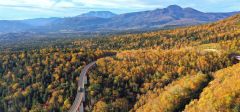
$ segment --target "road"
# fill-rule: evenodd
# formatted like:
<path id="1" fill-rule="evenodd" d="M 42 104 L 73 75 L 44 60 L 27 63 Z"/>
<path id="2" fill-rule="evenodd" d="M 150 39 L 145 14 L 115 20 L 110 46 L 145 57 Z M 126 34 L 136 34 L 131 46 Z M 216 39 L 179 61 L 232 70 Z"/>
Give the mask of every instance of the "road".
<path id="1" fill-rule="evenodd" d="M 93 67 L 96 63 L 96 61 L 95 61 L 93 62 L 92 62 L 84 67 L 84 68 L 81 72 L 79 78 L 78 85 L 78 89 L 77 94 L 75 98 L 74 102 L 69 111 L 70 112 L 78 112 L 81 110 L 78 110 L 82 107 L 80 107 L 85 97 L 85 91 L 79 91 L 79 88 L 83 88 L 84 90 L 84 78 L 91 67 Z"/>

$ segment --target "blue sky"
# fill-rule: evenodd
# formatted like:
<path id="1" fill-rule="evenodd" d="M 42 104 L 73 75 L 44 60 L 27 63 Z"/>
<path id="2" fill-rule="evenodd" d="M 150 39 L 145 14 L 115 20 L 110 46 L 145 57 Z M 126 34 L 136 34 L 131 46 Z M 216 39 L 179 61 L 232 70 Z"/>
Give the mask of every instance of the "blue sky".
<path id="1" fill-rule="evenodd" d="M 0 20 L 4 20 L 9 19 L 14 20 L 31 18 L 35 18 L 58 17 L 66 17 L 73 16 L 90 11 L 104 11 L 108 10 L 117 13 L 122 13 L 139 11 L 156 9 L 157 8 L 164 8 L 170 5 L 174 4 L 179 5 L 183 7 L 191 7 L 199 10 L 205 12 L 221 12 L 240 11 L 240 0 L 0 0 Z"/>

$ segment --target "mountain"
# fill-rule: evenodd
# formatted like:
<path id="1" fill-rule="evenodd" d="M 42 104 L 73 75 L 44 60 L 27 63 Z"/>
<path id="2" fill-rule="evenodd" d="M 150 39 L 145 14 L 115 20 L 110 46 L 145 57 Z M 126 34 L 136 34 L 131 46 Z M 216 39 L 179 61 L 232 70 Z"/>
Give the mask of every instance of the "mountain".
<path id="1" fill-rule="evenodd" d="M 33 26 L 44 26 L 49 24 L 60 19 L 61 18 L 52 17 L 54 18 L 44 18 L 30 19 L 21 21 L 22 23 Z"/>
<path id="2" fill-rule="evenodd" d="M 156 29 L 172 27 L 193 25 L 206 23 L 220 20 L 239 13 L 240 12 L 218 13 L 205 13 L 192 8 L 183 8 L 176 5 L 172 5 L 166 8 L 147 11 L 129 13 L 117 15 L 111 12 L 107 11 L 93 11 L 77 16 L 73 17 L 59 18 L 46 18 L 34 19 L 15 21 L 0 21 L 0 26 L 4 26 L 0 28 L 0 33 L 19 32 L 27 32 L 25 31 L 47 33 L 52 32 L 59 33 L 64 32 L 71 33 L 82 32 L 113 31 L 136 30 L 143 30 Z"/>
<path id="3" fill-rule="evenodd" d="M 3 33 L 16 33 L 29 31 L 33 31 L 33 29 L 36 29 L 41 30 L 37 28 L 39 28 L 48 26 L 50 24 L 60 20 L 62 18 L 36 18 L 38 19 L 34 19 L 20 20 L 0 20 L 0 34 Z"/>
<path id="4" fill-rule="evenodd" d="M 163 9 L 158 9 L 150 11 L 139 12 L 133 13 L 124 14 L 117 16 L 113 17 L 110 21 L 106 26 L 111 28 L 112 29 L 118 28 L 125 29 L 129 29 L 148 28 L 161 28 L 169 26 L 180 26 L 193 25 L 211 22 L 226 18 L 235 14 L 239 12 L 223 13 L 204 13 L 194 9 L 190 8 L 182 8 L 176 5 L 172 5 L 168 7 Z"/>
<path id="5" fill-rule="evenodd" d="M 19 21 L 13 21 L 3 20 L 1 21 L 0 22 L 0 27 L 1 25 L 0 30 L 0 35 L 1 33 L 16 32 L 21 32 L 29 28 L 30 27 L 32 26 L 26 24 Z"/>
<path id="6" fill-rule="evenodd" d="M 82 14 L 83 15 L 79 15 L 79 17 L 93 17 L 106 18 L 111 18 L 117 15 L 118 14 L 115 14 L 109 11 L 90 11 L 90 12 Z"/>

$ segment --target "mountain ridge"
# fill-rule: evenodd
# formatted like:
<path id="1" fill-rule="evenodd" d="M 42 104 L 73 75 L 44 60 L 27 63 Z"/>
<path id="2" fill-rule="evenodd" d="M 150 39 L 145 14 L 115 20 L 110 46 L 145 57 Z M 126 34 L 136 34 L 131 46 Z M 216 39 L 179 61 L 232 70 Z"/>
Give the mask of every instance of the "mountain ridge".
<path id="1" fill-rule="evenodd" d="M 127 13 L 118 15 L 113 13 L 109 11 L 91 11 L 87 13 L 80 15 L 72 17 L 58 18 L 55 17 L 51 18 L 43 18 L 23 20 L 7 21 L 0 21 L 0 26 L 5 26 L 0 29 L 0 33 L 16 33 L 29 31 L 32 32 L 41 32 L 45 33 L 54 32 L 67 32 L 72 33 L 82 31 L 86 32 L 107 31 L 119 31 L 130 30 L 155 29 L 159 29 L 167 27 L 187 26 L 200 24 L 212 22 L 220 20 L 229 17 L 240 12 L 218 13 L 205 13 L 189 7 L 183 8 L 177 5 L 171 5 L 163 9 L 159 9 L 137 12 Z"/>

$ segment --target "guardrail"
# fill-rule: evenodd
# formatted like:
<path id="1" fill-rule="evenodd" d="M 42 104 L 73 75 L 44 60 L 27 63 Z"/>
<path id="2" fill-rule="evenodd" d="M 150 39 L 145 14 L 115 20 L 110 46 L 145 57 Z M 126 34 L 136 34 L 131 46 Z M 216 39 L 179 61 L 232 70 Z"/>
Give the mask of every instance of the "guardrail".
<path id="1" fill-rule="evenodd" d="M 236 59 L 240 61 L 240 56 L 236 56 Z"/>

